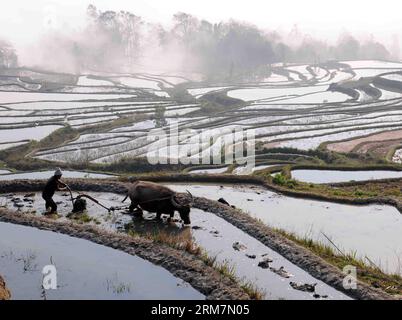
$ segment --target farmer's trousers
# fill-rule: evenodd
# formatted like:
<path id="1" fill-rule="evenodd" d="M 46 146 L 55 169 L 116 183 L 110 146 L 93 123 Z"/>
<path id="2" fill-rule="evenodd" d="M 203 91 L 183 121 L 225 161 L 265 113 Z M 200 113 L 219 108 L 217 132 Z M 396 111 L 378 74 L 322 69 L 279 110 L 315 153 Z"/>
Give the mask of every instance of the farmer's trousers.
<path id="1" fill-rule="evenodd" d="M 51 212 L 49 213 L 53 213 L 57 212 L 57 205 L 52 198 L 53 197 L 43 197 L 43 198 L 45 201 L 45 207 L 46 211 L 49 207 L 51 208 Z"/>

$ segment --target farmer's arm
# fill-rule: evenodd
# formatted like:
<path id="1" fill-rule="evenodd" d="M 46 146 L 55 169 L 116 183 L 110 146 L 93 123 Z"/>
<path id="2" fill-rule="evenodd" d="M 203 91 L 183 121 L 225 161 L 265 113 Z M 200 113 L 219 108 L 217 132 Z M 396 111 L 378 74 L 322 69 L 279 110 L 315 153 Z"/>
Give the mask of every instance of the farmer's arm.
<path id="1" fill-rule="evenodd" d="M 58 190 L 63 191 L 67 190 L 68 188 L 67 184 L 66 184 L 60 180 L 57 181 L 58 185 Z"/>

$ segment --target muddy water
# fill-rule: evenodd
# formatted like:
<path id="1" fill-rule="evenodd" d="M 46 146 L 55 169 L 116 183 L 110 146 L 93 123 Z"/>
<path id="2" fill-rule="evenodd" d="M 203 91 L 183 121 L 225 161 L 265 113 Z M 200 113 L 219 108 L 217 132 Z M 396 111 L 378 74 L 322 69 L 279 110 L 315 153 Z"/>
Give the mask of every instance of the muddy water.
<path id="1" fill-rule="evenodd" d="M 300 181 L 315 183 L 332 183 L 353 181 L 359 181 L 380 179 L 393 178 L 398 178 L 402 177 L 402 171 L 379 170 L 359 171 L 351 171 L 329 170 L 293 170 L 291 173 L 293 178 Z"/>
<path id="2" fill-rule="evenodd" d="M 4 170 L 0 170 L 0 180 L 28 179 L 47 179 L 54 175 L 54 171 L 45 171 L 29 172 L 17 173 L 7 174 L 10 172 L 1 172 Z M 112 178 L 115 176 L 105 174 L 101 174 L 89 172 L 75 171 L 63 171 L 63 178 L 94 178 L 98 179 L 107 178 Z"/>
<path id="3" fill-rule="evenodd" d="M 98 225 L 108 230 L 120 230 L 124 229 L 124 225 L 131 220 L 130 216 L 121 214 L 122 212 L 126 212 L 126 207 L 119 210 L 109 212 L 94 202 L 86 198 L 87 204 L 87 215 L 92 219 L 91 223 Z M 17 193 L 12 195 L 0 195 L 0 206 L 5 206 L 13 210 L 17 210 L 37 215 L 41 215 L 45 213 L 45 203 L 41 196 L 41 193 L 35 193 L 26 197 L 27 193 Z M 67 215 L 72 211 L 72 204 L 70 194 L 63 192 L 58 192 L 54 195 L 53 199 L 58 206 L 57 211 L 60 219 L 65 220 Z M 107 208 L 114 207 L 121 207 L 126 205 L 120 201 L 125 197 L 116 194 L 98 193 L 91 192 L 86 194 L 92 196 Z M 77 197 L 79 193 L 73 191 L 73 197 Z"/>
<path id="4" fill-rule="evenodd" d="M 58 288 L 54 290 L 46 290 L 46 299 L 201 299 L 205 297 L 181 280 L 176 278 L 164 269 L 135 256 L 87 241 L 47 231 L 41 231 L 34 228 L 4 223 L 0 223 L 0 269 L 11 292 L 13 299 L 43 299 L 41 284 L 42 284 L 42 268 L 52 262 L 56 266 Z"/>
<path id="5" fill-rule="evenodd" d="M 201 196 L 216 200 L 221 197 L 245 212 L 261 220 L 269 226 L 281 228 L 301 236 L 307 236 L 315 240 L 331 245 L 324 235 L 328 237 L 345 252 L 356 252 L 358 256 L 364 259 L 366 255 L 386 272 L 394 272 L 402 274 L 400 262 L 402 255 L 402 216 L 394 207 L 378 205 L 356 206 L 293 198 L 280 195 L 258 187 L 246 186 L 240 187 L 209 185 L 169 184 L 174 190 L 181 191 L 189 190 L 195 196 Z"/>

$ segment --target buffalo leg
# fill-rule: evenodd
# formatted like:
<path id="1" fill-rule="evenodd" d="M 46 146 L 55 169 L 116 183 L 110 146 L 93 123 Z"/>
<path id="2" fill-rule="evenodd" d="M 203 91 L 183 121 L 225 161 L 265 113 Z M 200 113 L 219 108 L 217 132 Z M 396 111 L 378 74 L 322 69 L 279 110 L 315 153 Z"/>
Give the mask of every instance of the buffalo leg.
<path id="1" fill-rule="evenodd" d="M 175 211 L 171 211 L 167 214 L 169 214 L 168 222 L 172 221 L 174 216 Z"/>
<path id="2" fill-rule="evenodd" d="M 129 208 L 129 212 L 132 213 L 133 213 L 133 211 L 137 208 L 139 203 L 137 201 L 133 200 L 132 200 L 130 205 Z"/>
<path id="3" fill-rule="evenodd" d="M 141 216 L 143 212 L 142 213 L 142 209 L 138 207 L 138 202 L 134 201 L 132 201 L 129 207 L 129 211 L 130 213 L 134 213 L 136 215 Z"/>
<path id="4" fill-rule="evenodd" d="M 141 217 L 143 214 L 143 210 L 141 208 L 137 207 L 133 212 L 133 214 L 139 217 Z"/>

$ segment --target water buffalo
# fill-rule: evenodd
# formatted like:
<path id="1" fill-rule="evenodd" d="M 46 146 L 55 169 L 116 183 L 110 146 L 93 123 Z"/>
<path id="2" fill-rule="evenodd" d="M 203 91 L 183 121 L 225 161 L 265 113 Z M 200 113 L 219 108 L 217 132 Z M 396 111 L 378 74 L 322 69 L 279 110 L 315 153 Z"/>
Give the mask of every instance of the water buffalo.
<path id="1" fill-rule="evenodd" d="M 128 211 L 132 212 L 137 211 L 137 213 L 142 214 L 142 209 L 151 212 L 157 212 L 157 218 L 161 218 L 161 214 L 166 214 L 173 218 L 175 210 L 179 212 L 181 218 L 186 225 L 190 224 L 190 217 L 189 217 L 191 205 L 193 200 L 191 193 L 187 191 L 190 197 L 185 194 L 177 193 L 169 188 L 155 183 L 144 181 L 136 181 L 128 188 L 127 195 L 124 199 L 123 202 L 129 197 L 131 201 L 131 204 Z"/>

